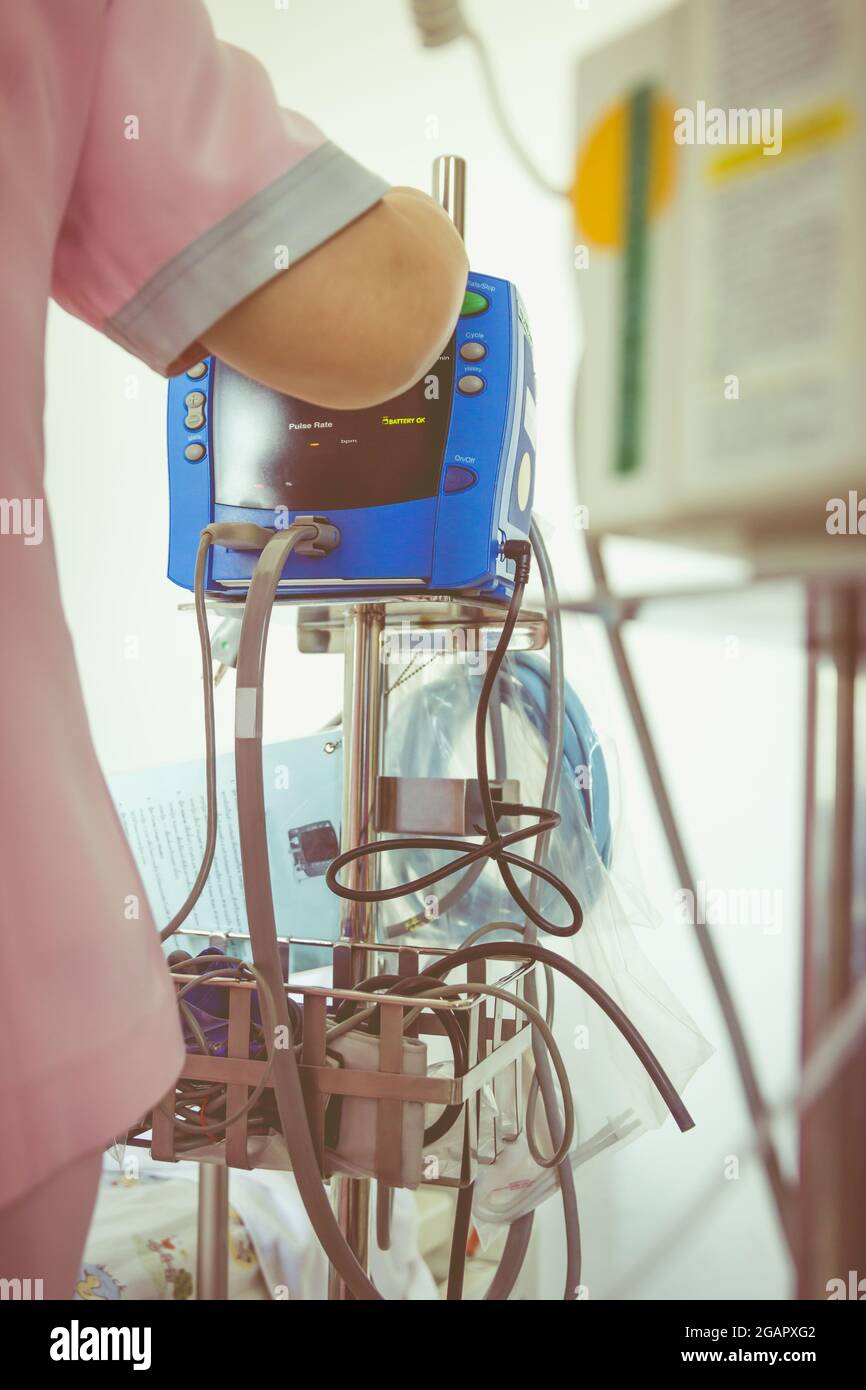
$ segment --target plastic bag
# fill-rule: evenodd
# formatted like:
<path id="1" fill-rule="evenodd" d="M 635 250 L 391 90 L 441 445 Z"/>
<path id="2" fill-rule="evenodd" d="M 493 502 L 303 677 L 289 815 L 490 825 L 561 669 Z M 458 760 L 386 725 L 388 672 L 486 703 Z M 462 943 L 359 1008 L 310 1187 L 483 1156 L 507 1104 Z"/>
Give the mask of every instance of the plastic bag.
<path id="1" fill-rule="evenodd" d="M 641 949 L 632 924 L 645 921 L 643 889 L 631 880 L 619 887 L 610 815 L 611 792 L 603 750 L 575 693 L 568 691 L 564 764 L 556 807 L 563 819 L 548 841 L 546 864 L 576 891 L 585 912 L 581 931 L 568 938 L 541 935 L 539 941 L 588 973 L 629 1016 L 680 1091 L 713 1051 L 690 1016 Z M 651 1080 L 624 1038 L 593 1001 L 569 981 L 556 976 L 553 1031 L 568 1070 L 576 1115 L 572 1162 L 579 1164 L 660 1124 L 669 1112 Z M 428 665 L 417 678 L 403 679 L 390 697 L 385 750 L 385 773 L 405 777 L 475 777 L 474 725 L 482 676 L 456 663 Z M 454 948 L 483 924 L 501 920 L 523 926 L 524 914 L 511 899 L 492 861 L 443 880 L 435 893 L 380 905 L 379 938 Z M 518 779 L 520 803 L 540 806 L 546 772 L 549 687 L 545 688 L 546 664 L 536 657 L 510 655 L 497 682 L 488 729 L 491 775 Z M 475 1220 L 506 1223 L 533 1207 L 557 1187 L 555 1172 L 538 1168 L 529 1152 L 524 1133 L 503 1146 L 495 1164 L 480 1165 L 475 1197 Z M 480 1152 L 488 1148 L 494 1119 L 511 1135 L 518 1128 L 512 1068 L 482 1093 Z M 382 886 L 417 877 L 455 857 L 448 852 L 421 848 L 382 856 Z M 459 1173 L 463 1129 L 456 1125 L 434 1153 L 442 1177 Z M 549 921 L 566 924 L 569 913 L 553 888 L 541 883 L 536 905 Z M 538 1103 L 535 1128 L 537 1143 L 550 1153 L 543 1106 Z M 447 1069 L 449 1052 L 431 1050 L 431 1061 Z M 518 883 L 528 893 L 530 875 L 517 869 Z M 526 1053 L 524 1097 L 527 1093 L 532 1053 Z M 518 940 L 506 931 L 484 938 Z M 543 973 L 536 969 L 542 1003 L 544 994 Z M 519 848 L 532 858 L 532 841 Z"/>

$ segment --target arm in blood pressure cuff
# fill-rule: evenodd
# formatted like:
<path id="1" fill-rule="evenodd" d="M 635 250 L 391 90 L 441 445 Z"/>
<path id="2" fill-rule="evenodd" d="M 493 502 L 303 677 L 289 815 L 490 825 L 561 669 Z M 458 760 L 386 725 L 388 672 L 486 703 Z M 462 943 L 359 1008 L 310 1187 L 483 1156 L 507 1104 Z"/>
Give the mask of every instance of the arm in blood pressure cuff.
<path id="1" fill-rule="evenodd" d="M 52 292 L 57 301 L 163 374 L 185 369 L 200 354 L 195 342 L 207 328 L 280 272 L 339 231 L 380 200 L 388 185 L 334 145 L 307 118 L 279 107 L 265 70 L 250 55 L 216 40 L 200 0 L 114 0 L 105 9 L 103 51 L 79 165 L 58 240 Z"/>

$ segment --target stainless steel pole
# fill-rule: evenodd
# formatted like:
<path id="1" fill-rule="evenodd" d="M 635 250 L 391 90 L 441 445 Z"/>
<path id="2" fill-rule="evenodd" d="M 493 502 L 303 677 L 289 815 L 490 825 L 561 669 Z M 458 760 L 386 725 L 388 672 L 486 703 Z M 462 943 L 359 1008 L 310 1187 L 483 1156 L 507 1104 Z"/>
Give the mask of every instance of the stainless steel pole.
<path id="1" fill-rule="evenodd" d="M 444 155 L 434 160 L 432 194 L 448 214 L 461 236 L 465 236 L 465 209 L 466 163 L 462 158 L 451 155 Z"/>
<path id="2" fill-rule="evenodd" d="M 386 612 L 382 604 L 360 604 L 347 611 L 344 652 L 345 672 L 343 722 L 344 776 L 341 850 L 367 843 L 375 834 L 373 819 L 378 776 L 380 772 L 384 697 L 381 654 L 381 644 Z M 334 1178 L 331 1183 L 333 1206 L 342 1230 L 363 1268 L 368 1269 L 371 1202 L 371 1182 L 366 1179 Z M 464 236 L 466 167 L 464 159 L 451 155 L 438 157 L 433 163 L 433 194 L 449 215 L 460 235 Z M 340 937 L 346 943 L 375 941 L 375 905 L 341 899 Z M 359 860 L 348 866 L 347 886 L 359 888 L 373 887 L 377 870 L 375 858 Z M 343 1301 L 352 1298 L 343 1281 L 331 1267 L 329 1283 L 329 1299 Z M 358 953 L 352 964 L 352 978 L 355 983 L 368 971 L 367 953 Z"/>
<path id="3" fill-rule="evenodd" d="M 196 1300 L 225 1301 L 228 1297 L 228 1244 L 229 1182 L 228 1167 L 219 1163 L 199 1163 L 198 1168 L 198 1236 L 196 1290 Z"/>
<path id="4" fill-rule="evenodd" d="M 381 641 L 386 612 L 382 604 L 360 604 L 347 611 L 345 635 L 343 729 L 344 768 L 341 849 L 353 848 L 369 842 L 375 835 L 374 821 L 375 799 L 381 759 L 383 689 Z M 340 1226 L 361 1265 L 368 1269 L 370 1217 L 370 1180 L 337 1176 L 331 1181 L 332 1201 Z M 340 939 L 348 943 L 375 941 L 375 904 L 341 899 Z M 376 871 L 374 858 L 356 860 L 345 870 L 345 881 L 348 887 L 364 889 L 374 886 Z M 352 1296 L 332 1266 L 329 1283 L 329 1299 L 347 1302 Z M 353 983 L 369 972 L 368 952 L 358 952 L 352 963 Z"/>

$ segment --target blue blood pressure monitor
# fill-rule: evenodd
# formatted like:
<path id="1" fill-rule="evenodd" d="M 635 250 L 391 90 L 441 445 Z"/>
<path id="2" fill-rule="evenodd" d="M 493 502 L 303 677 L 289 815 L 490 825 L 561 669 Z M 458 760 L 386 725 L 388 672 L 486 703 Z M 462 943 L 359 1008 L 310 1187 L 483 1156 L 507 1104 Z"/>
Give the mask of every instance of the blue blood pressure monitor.
<path id="1" fill-rule="evenodd" d="M 535 454 L 535 386 L 531 342 L 522 301 L 510 281 L 472 274 L 454 336 L 436 364 L 413 388 L 383 405 L 359 410 L 332 410 L 291 398 L 251 381 L 212 356 L 168 384 L 168 444 L 170 491 L 169 579 L 192 590 L 200 533 L 211 521 L 250 521 L 267 528 L 284 529 L 299 516 L 323 517 L 340 529 L 341 543 L 322 559 L 291 554 L 279 585 L 282 598 L 333 598 L 430 593 L 508 600 L 512 589 L 513 562 L 502 557 L 505 541 L 528 538 L 533 497 Z M 215 546 L 210 550 L 206 590 L 226 598 L 245 595 L 257 554 Z"/>

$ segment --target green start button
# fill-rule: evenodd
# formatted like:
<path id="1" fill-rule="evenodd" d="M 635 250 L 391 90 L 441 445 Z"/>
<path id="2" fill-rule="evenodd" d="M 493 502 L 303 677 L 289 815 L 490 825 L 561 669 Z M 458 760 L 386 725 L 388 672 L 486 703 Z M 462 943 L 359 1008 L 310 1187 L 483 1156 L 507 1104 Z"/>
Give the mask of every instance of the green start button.
<path id="1" fill-rule="evenodd" d="M 475 316 L 485 311 L 489 306 L 489 301 L 484 295 L 474 291 L 467 290 L 465 294 L 461 311 L 461 316 Z"/>

